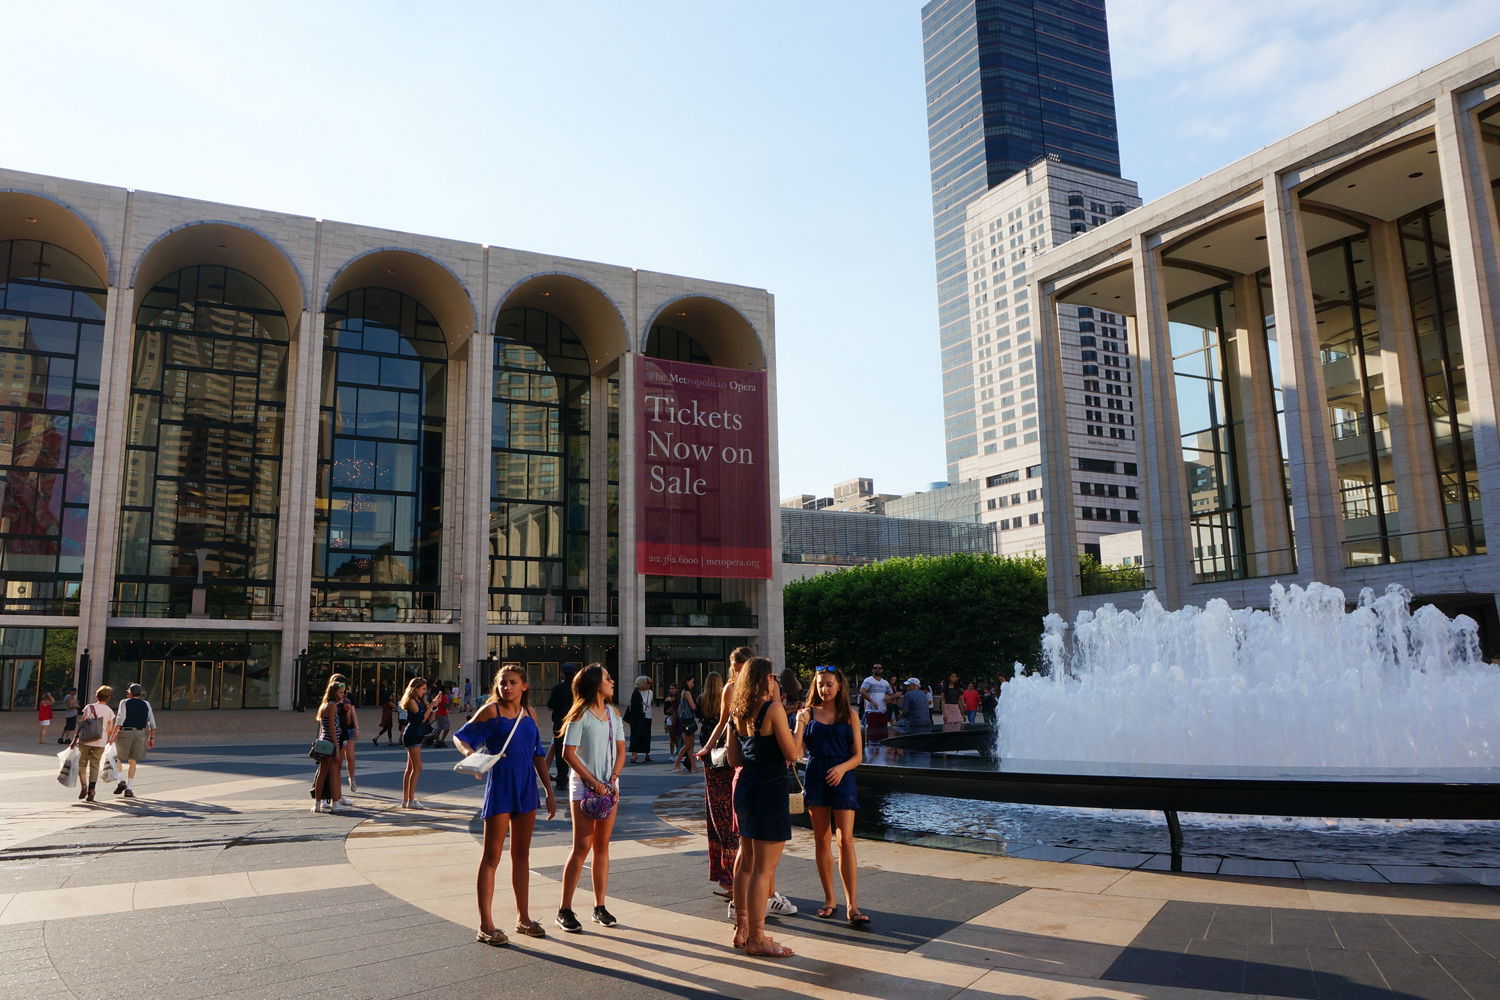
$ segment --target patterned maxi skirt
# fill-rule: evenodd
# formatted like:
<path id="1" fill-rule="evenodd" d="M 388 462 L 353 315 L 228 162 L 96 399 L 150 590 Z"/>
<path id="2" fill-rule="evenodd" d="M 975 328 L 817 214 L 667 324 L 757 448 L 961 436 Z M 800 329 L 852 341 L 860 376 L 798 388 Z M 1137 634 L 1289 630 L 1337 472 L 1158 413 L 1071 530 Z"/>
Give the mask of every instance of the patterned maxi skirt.
<path id="1" fill-rule="evenodd" d="M 732 886 L 733 872 L 739 841 L 732 801 L 732 788 L 736 769 L 703 767 L 706 789 L 708 855 L 709 861 L 709 879 L 727 890 Z"/>

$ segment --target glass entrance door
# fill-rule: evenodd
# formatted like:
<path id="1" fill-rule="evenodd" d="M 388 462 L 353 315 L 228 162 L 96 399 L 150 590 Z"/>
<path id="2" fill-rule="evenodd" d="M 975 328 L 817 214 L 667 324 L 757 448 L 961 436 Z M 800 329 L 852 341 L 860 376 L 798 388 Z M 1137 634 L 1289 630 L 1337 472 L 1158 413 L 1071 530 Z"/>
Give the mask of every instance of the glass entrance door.
<path id="1" fill-rule="evenodd" d="M 167 707 L 175 709 L 207 709 L 217 707 L 219 673 L 215 668 L 215 660 L 173 660 L 170 669 L 171 676 L 168 692 Z"/>
<path id="2" fill-rule="evenodd" d="M 245 660 L 225 660 L 218 663 L 218 696 L 214 708 L 236 709 L 243 707 L 243 695 Z"/>
<path id="3" fill-rule="evenodd" d="M 35 709 L 37 701 L 42 661 L 34 658 L 12 658 L 0 659 L 0 708 L 7 710 L 20 710 Z M 55 698 L 61 703 L 61 692 L 53 692 Z"/>

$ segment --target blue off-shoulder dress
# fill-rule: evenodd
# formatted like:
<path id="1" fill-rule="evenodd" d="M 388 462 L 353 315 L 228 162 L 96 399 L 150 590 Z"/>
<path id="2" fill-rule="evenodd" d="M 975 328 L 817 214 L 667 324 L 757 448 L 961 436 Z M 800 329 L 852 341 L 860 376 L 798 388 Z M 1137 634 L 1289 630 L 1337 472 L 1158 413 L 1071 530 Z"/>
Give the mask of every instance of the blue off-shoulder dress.
<path id="1" fill-rule="evenodd" d="M 515 720 L 504 718 L 497 714 L 485 722 L 467 722 L 453 736 L 468 746 L 490 753 L 499 753 L 513 726 L 521 727 L 511 740 L 504 757 L 487 773 L 486 793 L 481 814 L 482 818 L 537 811 L 539 804 L 537 776 L 532 759 L 545 757 L 539 730 L 530 715 L 524 713 Z"/>

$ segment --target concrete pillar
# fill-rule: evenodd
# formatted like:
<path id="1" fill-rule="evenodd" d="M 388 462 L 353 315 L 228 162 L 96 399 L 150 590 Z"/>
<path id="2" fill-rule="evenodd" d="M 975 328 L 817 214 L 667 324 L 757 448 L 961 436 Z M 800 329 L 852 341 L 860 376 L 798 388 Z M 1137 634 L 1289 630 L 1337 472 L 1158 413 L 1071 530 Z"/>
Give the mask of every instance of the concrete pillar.
<path id="1" fill-rule="evenodd" d="M 1325 413 L 1326 393 L 1321 370 L 1315 306 L 1307 263 L 1307 244 L 1296 196 L 1277 174 L 1269 175 L 1264 182 L 1267 245 L 1280 357 L 1283 395 L 1299 574 L 1319 580 L 1333 579 L 1344 563 L 1336 477 L 1336 463 Z"/>
<path id="2" fill-rule="evenodd" d="M 1078 570 L 1079 547 L 1075 524 L 1072 467 L 1057 304 L 1053 297 L 1055 286 L 1033 283 L 1031 296 L 1034 308 L 1039 443 L 1043 461 L 1044 536 L 1047 567 L 1048 610 L 1071 619 L 1075 600 L 1082 595 Z"/>
<path id="3" fill-rule="evenodd" d="M 774 458 L 779 455 L 779 430 L 776 419 L 778 386 L 776 375 L 774 332 L 771 325 L 774 321 L 774 302 L 767 301 L 765 329 L 759 331 L 766 358 L 766 404 L 768 417 L 767 452 L 763 459 L 766 472 L 767 505 L 770 519 L 771 578 L 760 581 L 758 606 L 759 622 L 758 649 L 779 668 L 785 665 L 785 646 L 783 600 L 782 552 L 780 510 L 779 464 Z"/>
<path id="4" fill-rule="evenodd" d="M 633 349 L 622 355 L 620 363 L 621 397 L 619 459 L 620 467 L 619 592 L 618 691 L 629 691 L 640 671 L 639 664 L 646 654 L 644 591 L 644 580 L 637 572 L 636 546 L 637 486 L 634 471 L 636 464 L 636 436 L 640 408 L 635 385 L 638 355 Z M 632 330 L 632 344 L 639 336 Z"/>
<path id="5" fill-rule="evenodd" d="M 464 504 L 458 579 L 460 596 L 459 611 L 461 616 L 459 686 L 469 679 L 476 691 L 486 689 L 492 680 L 476 665 L 487 656 L 490 480 L 493 409 L 493 329 L 481 325 L 468 339 L 463 423 L 459 425 L 464 442 L 465 479 L 463 492 Z M 487 296 L 480 299 L 488 309 Z"/>
<path id="6" fill-rule="evenodd" d="M 1134 278 L 1135 314 L 1131 340 L 1139 359 L 1139 395 L 1143 428 L 1140 438 L 1143 482 L 1150 485 L 1143 492 L 1149 530 L 1144 533 L 1145 553 L 1149 564 L 1148 579 L 1166 608 L 1175 609 L 1185 602 L 1192 579 L 1190 539 L 1190 507 L 1181 453 L 1181 434 L 1176 405 L 1168 313 L 1159 254 L 1142 233 L 1132 237 L 1131 253 Z"/>
<path id="7" fill-rule="evenodd" d="M 90 486 L 89 515 L 80 601 L 77 654 L 90 650 L 90 670 L 83 689 L 90 692 L 103 682 L 106 653 L 107 622 L 112 604 L 119 554 L 120 514 L 129 414 L 134 316 L 134 290 L 122 286 L 123 276 L 107 289 L 94 458 L 94 472 Z M 120 274 L 128 273 L 128 263 L 121 262 Z"/>
<path id="8" fill-rule="evenodd" d="M 589 624 L 603 623 L 608 619 L 593 617 L 607 613 L 609 604 L 608 493 L 608 476 L 609 378 L 607 374 L 593 374 L 590 379 L 589 439 L 588 588 Z"/>
<path id="9" fill-rule="evenodd" d="M 277 687 L 278 706 L 284 710 L 293 706 L 296 656 L 308 645 L 315 517 L 322 380 L 324 312 L 320 309 L 304 309 L 294 324 L 290 353 L 283 426 L 281 496 L 279 505 L 276 602 L 283 611 Z"/>
<path id="10" fill-rule="evenodd" d="M 1419 347 L 1413 323 L 1399 229 L 1394 221 L 1381 221 L 1370 226 L 1370 251 L 1373 268 L 1382 370 L 1387 407 L 1388 433 L 1401 537 L 1392 540 L 1393 550 L 1402 561 L 1444 557 L 1447 553 L 1442 500 L 1439 494 Z M 1380 433 L 1371 426 L 1367 432 Z"/>
<path id="11" fill-rule="evenodd" d="M 1243 427 L 1242 452 L 1238 461 L 1245 521 L 1244 532 L 1249 551 L 1246 570 L 1252 576 L 1273 576 L 1293 572 L 1294 564 L 1283 484 L 1283 469 L 1279 431 L 1274 408 L 1274 387 L 1261 308 L 1259 281 L 1255 275 L 1240 275 L 1233 283 L 1234 302 L 1233 373 L 1226 386 Z"/>
<path id="12" fill-rule="evenodd" d="M 1479 510 L 1485 526 L 1500 528 L 1500 428 L 1497 424 L 1497 391 L 1500 387 L 1500 344 L 1496 344 L 1500 323 L 1500 227 L 1490 181 L 1488 156 L 1473 107 L 1484 95 L 1479 91 L 1469 95 L 1446 93 L 1435 102 L 1438 160 L 1447 219 L 1459 336 L 1464 362 L 1476 465 L 1480 476 Z"/>

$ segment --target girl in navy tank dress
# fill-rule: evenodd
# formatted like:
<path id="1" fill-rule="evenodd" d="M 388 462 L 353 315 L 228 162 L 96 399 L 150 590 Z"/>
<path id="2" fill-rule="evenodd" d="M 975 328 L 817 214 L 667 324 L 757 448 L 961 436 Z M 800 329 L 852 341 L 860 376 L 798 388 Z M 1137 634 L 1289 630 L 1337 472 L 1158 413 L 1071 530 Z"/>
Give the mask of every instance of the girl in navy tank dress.
<path id="1" fill-rule="evenodd" d="M 806 800 L 815 838 L 815 858 L 826 902 L 814 915 L 827 920 L 836 913 L 833 876 L 833 834 L 836 827 L 839 841 L 839 870 L 846 897 L 846 914 L 850 924 L 861 927 L 868 925 L 870 919 L 857 906 L 857 866 L 853 828 L 854 815 L 858 807 L 854 771 L 863 758 L 862 734 L 849 701 L 846 682 L 841 672 L 834 666 L 817 666 L 808 705 L 798 713 L 799 752 L 804 745 L 808 754 L 805 784 Z"/>
<path id="2" fill-rule="evenodd" d="M 529 917 L 529 850 L 539 802 L 538 787 L 544 787 L 549 820 L 555 815 L 555 797 L 546 769 L 546 754 L 535 718 L 524 702 L 528 686 L 521 666 L 507 663 L 496 676 L 489 700 L 451 738 L 465 756 L 477 750 L 506 754 L 487 772 L 485 797 L 481 813 L 484 831 L 483 852 L 476 881 L 480 924 L 475 940 L 496 946 L 509 943 L 506 934 L 494 925 L 491 913 L 495 876 L 508 832 L 511 836 L 511 874 L 518 915 L 517 933 L 534 937 L 546 936 L 542 926 Z"/>
<path id="3" fill-rule="evenodd" d="M 777 865 L 791 833 L 788 800 L 787 764 L 798 756 L 798 741 L 790 729 L 769 659 L 755 656 L 742 670 L 735 685 L 730 712 L 734 738 L 728 744 L 730 762 L 740 769 L 734 785 L 733 804 L 740 835 L 739 867 L 734 876 L 733 899 L 736 923 L 733 945 L 745 948 L 747 954 L 790 958 L 794 953 L 765 934 L 765 914 Z"/>

